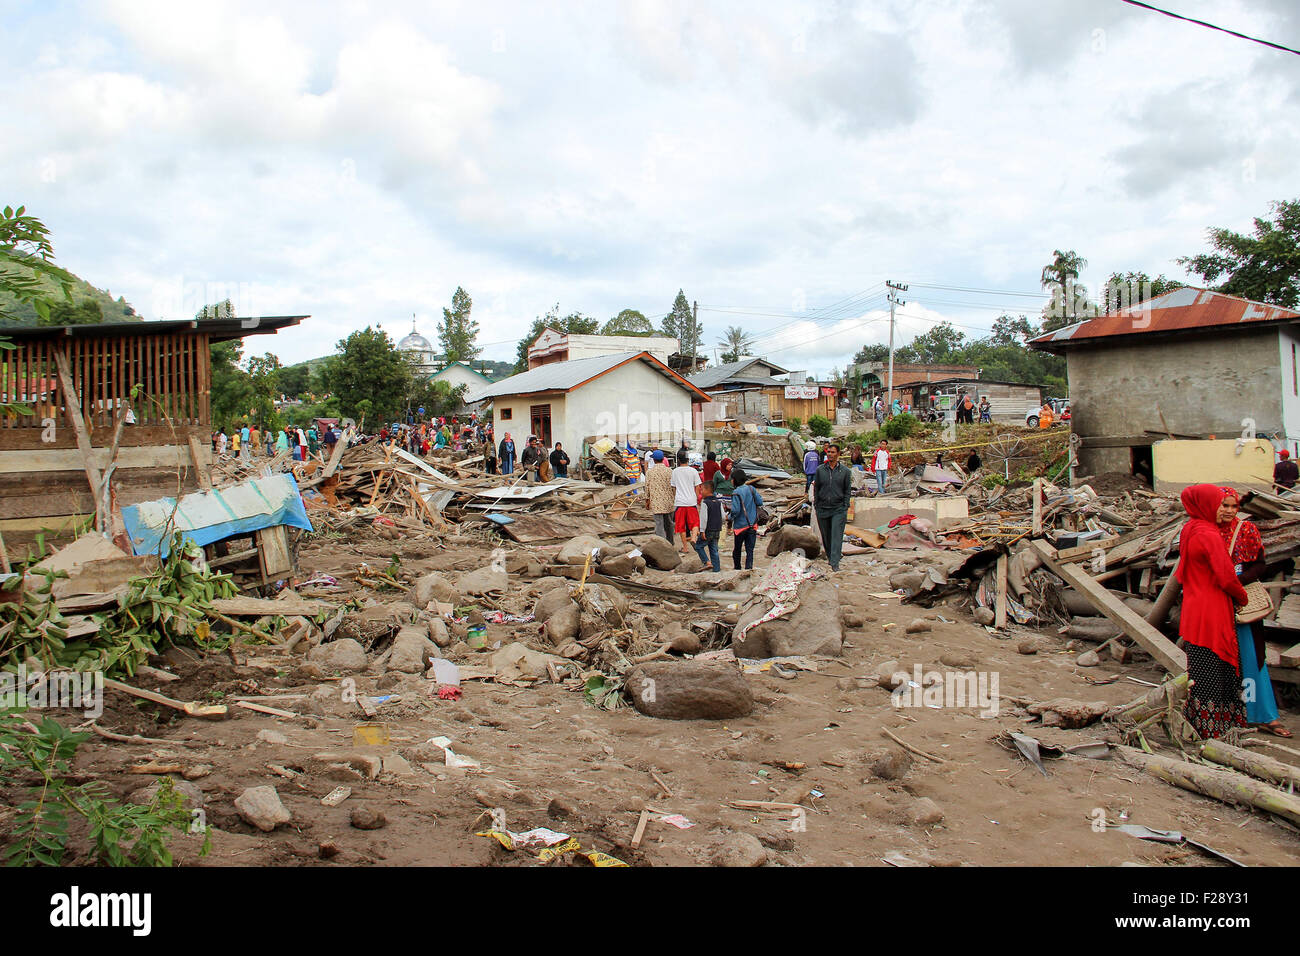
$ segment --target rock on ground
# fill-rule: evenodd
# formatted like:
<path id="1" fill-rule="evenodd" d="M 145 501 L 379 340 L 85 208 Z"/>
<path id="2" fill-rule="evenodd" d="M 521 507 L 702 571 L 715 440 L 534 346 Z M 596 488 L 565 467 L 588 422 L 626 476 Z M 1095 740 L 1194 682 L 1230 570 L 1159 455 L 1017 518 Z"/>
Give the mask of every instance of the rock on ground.
<path id="1" fill-rule="evenodd" d="M 508 587 L 508 575 L 504 569 L 499 570 L 489 566 L 468 573 L 462 576 L 458 583 L 462 593 L 473 595 L 500 595 L 505 593 Z"/>
<path id="2" fill-rule="evenodd" d="M 638 546 L 646 561 L 648 566 L 663 571 L 673 571 L 681 564 L 682 555 L 679 549 L 662 537 L 655 535 L 646 537 L 638 541 Z"/>
<path id="3" fill-rule="evenodd" d="M 195 784 L 172 778 L 173 789 L 181 795 L 186 806 L 193 807 L 201 807 L 205 805 L 206 799 L 204 792 Z M 148 806 L 155 800 L 162 785 L 161 780 L 157 780 L 132 792 L 125 797 L 126 802 L 134 805 Z"/>
<path id="4" fill-rule="evenodd" d="M 927 797 L 920 797 L 913 803 L 911 810 L 911 819 L 914 824 L 924 826 L 939 824 L 944 818 L 944 813 L 935 801 Z"/>
<path id="5" fill-rule="evenodd" d="M 350 818 L 351 825 L 356 829 L 371 830 L 384 828 L 388 822 L 384 814 L 380 811 L 367 807 L 356 807 L 351 811 Z"/>
<path id="6" fill-rule="evenodd" d="M 758 838 L 749 833 L 740 832 L 727 835 L 711 850 L 710 859 L 714 866 L 733 868 L 749 868 L 762 866 L 767 860 L 768 852 Z"/>
<path id="7" fill-rule="evenodd" d="M 413 626 L 404 626 L 399 631 L 389 649 L 380 660 L 385 670 L 411 674 L 421 673 L 426 669 L 426 660 L 439 655 L 438 646 L 428 638 L 426 629 Z"/>
<path id="8" fill-rule="evenodd" d="M 599 573 L 613 577 L 627 577 L 645 570 L 647 563 L 643 556 L 632 557 L 624 554 L 602 559 L 598 566 Z"/>
<path id="9" fill-rule="evenodd" d="M 821 542 L 815 530 L 810 527 L 794 525 L 784 525 L 770 537 L 766 552 L 769 557 L 786 552 L 802 551 L 805 557 L 811 560 L 818 558 L 821 553 Z"/>
<path id="10" fill-rule="evenodd" d="M 637 666 L 628 673 L 625 685 L 637 709 L 648 716 L 678 720 L 735 718 L 749 714 L 753 706 L 752 694 L 742 674 L 732 664 L 691 661 L 657 661 Z"/>
<path id="11" fill-rule="evenodd" d="M 791 613 L 743 631 L 750 622 L 756 621 L 769 611 L 771 605 L 765 601 L 743 613 L 733 630 L 732 645 L 737 657 L 762 659 L 776 656 L 827 655 L 842 655 L 843 629 L 837 590 L 829 581 L 805 581 L 799 585 L 799 606 Z"/>
<path id="12" fill-rule="evenodd" d="M 264 832 L 270 832 L 280 825 L 290 822 L 292 818 L 290 813 L 283 805 L 275 788 L 267 785 L 246 789 L 234 802 L 235 809 L 244 821 Z"/>
<path id="13" fill-rule="evenodd" d="M 603 549 L 607 546 L 599 537 L 584 534 L 574 537 L 561 548 L 556 557 L 556 563 L 572 565 L 583 565 L 593 549 Z"/>
<path id="14" fill-rule="evenodd" d="M 533 613 L 536 620 L 546 625 L 546 633 L 553 643 L 559 646 L 575 638 L 579 632 L 581 621 L 581 612 L 579 606 L 570 596 L 567 588 L 556 587 L 542 594 L 534 606 Z"/>
<path id="15" fill-rule="evenodd" d="M 362 645 L 349 637 L 320 644 L 308 652 L 308 660 L 319 664 L 329 669 L 344 671 L 364 671 L 367 666 L 367 659 Z"/>
<path id="16" fill-rule="evenodd" d="M 864 762 L 874 777 L 886 780 L 898 780 L 905 776 L 912 768 L 913 760 L 908 752 L 900 748 L 886 746 L 867 752 L 864 756 Z"/>

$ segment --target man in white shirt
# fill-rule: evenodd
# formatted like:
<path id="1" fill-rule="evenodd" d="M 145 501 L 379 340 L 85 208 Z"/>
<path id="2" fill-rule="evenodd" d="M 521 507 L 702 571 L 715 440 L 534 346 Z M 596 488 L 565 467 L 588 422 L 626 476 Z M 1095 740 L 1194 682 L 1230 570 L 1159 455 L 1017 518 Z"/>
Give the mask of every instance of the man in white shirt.
<path id="1" fill-rule="evenodd" d="M 680 536 L 682 554 L 688 554 L 699 534 L 699 496 L 696 490 L 701 483 L 700 474 L 688 464 L 688 453 L 680 450 L 677 455 L 677 466 L 672 471 L 672 484 L 675 496 L 675 530 Z"/>

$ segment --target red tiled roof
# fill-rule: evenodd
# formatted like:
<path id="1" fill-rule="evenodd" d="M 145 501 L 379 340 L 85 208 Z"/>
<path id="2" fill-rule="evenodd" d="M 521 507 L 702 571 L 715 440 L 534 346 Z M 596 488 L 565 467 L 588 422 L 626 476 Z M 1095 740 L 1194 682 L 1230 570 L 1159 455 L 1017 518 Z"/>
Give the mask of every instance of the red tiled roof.
<path id="1" fill-rule="evenodd" d="M 1183 287 L 1142 303 L 1050 332 L 1031 340 L 1032 347 L 1053 351 L 1086 341 L 1124 336 L 1300 320 L 1300 312 L 1194 287 Z"/>

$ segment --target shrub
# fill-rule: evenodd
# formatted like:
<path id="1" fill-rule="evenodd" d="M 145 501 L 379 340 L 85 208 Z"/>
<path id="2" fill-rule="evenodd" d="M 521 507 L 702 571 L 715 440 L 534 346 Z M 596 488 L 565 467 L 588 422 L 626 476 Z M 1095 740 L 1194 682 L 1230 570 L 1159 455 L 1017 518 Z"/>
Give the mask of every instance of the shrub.
<path id="1" fill-rule="evenodd" d="M 808 424 L 809 431 L 816 437 L 828 437 L 832 434 L 833 424 L 830 419 L 819 415 L 814 415 L 810 417 Z"/>
<path id="2" fill-rule="evenodd" d="M 883 425 L 884 436 L 891 441 L 897 441 L 908 437 L 922 430 L 920 420 L 909 413 L 904 413 L 889 419 Z"/>
<path id="3" fill-rule="evenodd" d="M 802 420 L 798 418 L 791 418 L 786 421 L 786 427 L 791 431 L 795 433 L 800 433 L 802 428 Z"/>

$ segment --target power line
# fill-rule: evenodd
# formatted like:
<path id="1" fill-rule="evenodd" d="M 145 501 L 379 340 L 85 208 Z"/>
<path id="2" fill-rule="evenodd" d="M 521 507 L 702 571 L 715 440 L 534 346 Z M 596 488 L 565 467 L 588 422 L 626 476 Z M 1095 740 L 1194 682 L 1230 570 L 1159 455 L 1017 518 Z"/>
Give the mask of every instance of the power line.
<path id="1" fill-rule="evenodd" d="M 1284 52 L 1300 55 L 1300 50 L 1251 36 L 1201 20 L 1175 13 L 1138 0 L 1122 0 L 1122 2 L 1158 13 L 1174 19 L 1185 21 L 1256 43 Z"/>
<path id="2" fill-rule="evenodd" d="M 1049 292 L 1024 292 L 1009 290 L 997 290 L 972 287 L 964 287 L 934 284 L 910 283 L 915 287 L 941 290 L 993 295 L 1006 295 L 1022 297 L 1039 298 L 1051 297 Z"/>

